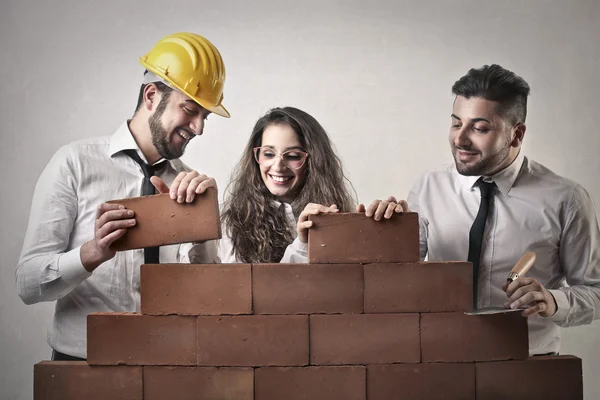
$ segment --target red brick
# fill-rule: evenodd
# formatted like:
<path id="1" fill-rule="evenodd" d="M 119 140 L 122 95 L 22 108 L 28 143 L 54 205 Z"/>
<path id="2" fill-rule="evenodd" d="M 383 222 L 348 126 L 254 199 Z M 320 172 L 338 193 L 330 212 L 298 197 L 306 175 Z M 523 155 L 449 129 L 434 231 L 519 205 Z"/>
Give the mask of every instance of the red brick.
<path id="1" fill-rule="evenodd" d="M 528 338 L 527 319 L 521 316 L 519 312 L 514 312 L 499 314 L 471 316 L 458 312 L 456 313 L 443 313 L 421 314 L 421 345 L 423 362 L 459 362 L 505 360 L 510 359 L 524 359 L 528 357 Z"/>
<path id="2" fill-rule="evenodd" d="M 125 235 L 114 242 L 111 246 L 114 250 L 120 251 L 155 246 L 219 239 L 221 235 L 221 229 L 218 205 L 217 189 L 209 188 L 204 194 L 196 196 L 194 202 L 180 204 L 170 198 L 168 193 L 134 198 L 108 201 L 111 203 L 121 204 L 135 212 L 136 225 L 128 229 Z"/>
<path id="3" fill-rule="evenodd" d="M 171 314 L 186 315 L 252 314 L 252 286 L 251 268 L 250 264 L 211 264 L 207 265 L 189 264 L 160 264 L 158 265 L 142 265 L 141 270 L 141 310 L 142 314 L 165 315 Z"/>
<path id="4" fill-rule="evenodd" d="M 309 231 L 309 263 L 371 263 L 394 262 L 418 262 L 420 258 L 419 247 L 419 228 L 418 217 L 416 213 L 408 213 L 396 214 L 389 220 L 385 219 L 376 221 L 360 213 L 345 213 L 341 214 L 328 214 L 312 215 L 308 217 L 313 222 L 313 226 Z"/>
<path id="5" fill-rule="evenodd" d="M 365 294 L 365 313 L 395 313 L 469 311 L 472 309 L 472 264 L 465 262 L 427 262 L 423 263 L 391 264 L 370 264 L 364 266 Z"/>
<path id="6" fill-rule="evenodd" d="M 365 373 L 365 367 L 307 367 L 305 368 L 258 368 L 255 373 L 255 383 L 256 387 L 255 400 L 271 400 L 275 399 L 296 400 L 311 400 L 315 399 L 340 400 L 366 400 Z"/>
<path id="7" fill-rule="evenodd" d="M 144 371 L 144 400 L 166 400 L 216 399 L 239 400 L 254 400 L 254 372 L 252 368 L 220 368 L 198 367 L 171 367 L 145 366 Z"/>
<path id="8" fill-rule="evenodd" d="M 226 316 L 220 317 L 204 316 L 198 317 L 198 365 L 215 366 L 300 366 L 308 364 L 308 316 L 269 316 L 253 315 L 251 316 Z"/>
<path id="9" fill-rule="evenodd" d="M 312 365 L 374 364 L 403 362 L 408 363 L 420 363 L 419 324 L 419 314 L 361 314 L 347 315 L 310 315 L 310 356 Z"/>
<path id="10" fill-rule="evenodd" d="M 88 348 L 87 359 L 90 364 L 103 365 L 115 365 L 119 364 L 134 365 L 196 365 L 196 341 L 197 317 L 169 316 L 152 316 L 130 313 L 96 313 L 88 315 L 87 323 L 87 340 Z"/>
<path id="11" fill-rule="evenodd" d="M 419 400 L 447 399 L 458 400 L 470 400 L 475 399 L 475 365 L 471 363 L 425 363 L 423 364 L 408 364 L 372 365 L 368 367 L 367 374 L 368 400 L 404 399 Z"/>
<path id="12" fill-rule="evenodd" d="M 255 264 L 253 268 L 253 295 L 254 313 L 259 314 L 303 314 L 326 313 L 363 313 L 363 268 L 361 264 L 334 265 L 328 264 Z"/>
<path id="13" fill-rule="evenodd" d="M 526 360 L 480 363 L 476 364 L 477 399 L 489 400 L 520 399 L 565 399 L 574 400 L 583 398 L 582 362 L 579 358 L 572 356 L 545 356 L 541 357 L 533 357 Z"/>
<path id="14" fill-rule="evenodd" d="M 104 400 L 108 399 L 115 400 L 143 400 L 143 390 L 142 367 L 118 366 L 90 366 L 84 361 L 71 362 L 67 361 L 44 361 L 34 365 L 34 400 Z"/>

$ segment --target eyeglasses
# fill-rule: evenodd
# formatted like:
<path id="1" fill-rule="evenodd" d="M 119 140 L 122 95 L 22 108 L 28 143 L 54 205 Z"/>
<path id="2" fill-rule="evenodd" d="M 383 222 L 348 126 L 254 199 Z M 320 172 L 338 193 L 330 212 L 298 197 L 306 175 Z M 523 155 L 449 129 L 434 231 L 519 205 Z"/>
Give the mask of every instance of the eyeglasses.
<path id="1" fill-rule="evenodd" d="M 277 158 L 281 158 L 283 162 L 288 168 L 296 170 L 301 168 L 304 164 L 308 156 L 308 153 L 295 149 L 289 150 L 279 154 L 272 149 L 273 148 L 263 146 L 254 148 L 254 156 L 257 163 L 263 166 L 268 167 L 273 165 Z"/>

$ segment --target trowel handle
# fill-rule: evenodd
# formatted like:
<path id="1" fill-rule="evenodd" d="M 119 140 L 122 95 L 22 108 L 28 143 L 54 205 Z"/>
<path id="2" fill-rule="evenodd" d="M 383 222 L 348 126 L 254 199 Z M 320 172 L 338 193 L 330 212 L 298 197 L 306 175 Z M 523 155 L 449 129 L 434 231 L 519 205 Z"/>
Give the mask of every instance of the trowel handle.
<path id="1" fill-rule="evenodd" d="M 534 263 L 536 259 L 536 253 L 532 252 L 526 252 L 517 262 L 511 271 L 507 280 L 511 282 L 520 277 L 526 274 L 531 267 Z"/>

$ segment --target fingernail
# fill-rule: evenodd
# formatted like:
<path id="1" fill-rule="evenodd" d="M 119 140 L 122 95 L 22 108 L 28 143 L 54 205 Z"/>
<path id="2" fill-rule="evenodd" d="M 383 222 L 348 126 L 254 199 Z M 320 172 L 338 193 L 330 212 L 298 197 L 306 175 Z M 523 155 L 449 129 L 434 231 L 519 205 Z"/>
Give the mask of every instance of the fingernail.
<path id="1" fill-rule="evenodd" d="M 515 309 L 516 308 L 516 304 L 514 303 L 513 302 L 510 306 L 511 309 Z"/>
<path id="2" fill-rule="evenodd" d="M 186 199 L 186 202 L 190 203 L 193 199 L 191 195 L 188 195 Z"/>
<path id="3" fill-rule="evenodd" d="M 176 193 L 174 192 L 170 192 L 170 198 L 174 200 L 176 199 Z"/>
<path id="4" fill-rule="evenodd" d="M 127 216 L 133 216 L 134 214 L 135 213 L 131 210 L 128 210 L 127 212 Z"/>
<path id="5" fill-rule="evenodd" d="M 182 203 L 183 201 L 183 196 L 178 196 L 177 201 L 178 203 Z"/>

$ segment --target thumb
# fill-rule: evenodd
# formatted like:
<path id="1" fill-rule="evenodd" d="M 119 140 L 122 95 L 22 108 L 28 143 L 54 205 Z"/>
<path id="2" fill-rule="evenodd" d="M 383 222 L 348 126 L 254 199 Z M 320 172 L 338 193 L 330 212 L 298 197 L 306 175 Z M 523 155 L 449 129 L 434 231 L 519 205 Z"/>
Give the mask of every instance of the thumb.
<path id="1" fill-rule="evenodd" d="M 160 178 L 159 179 L 157 176 L 153 176 L 149 179 L 159 193 L 163 194 L 165 193 L 169 193 L 169 188 L 165 182 Z"/>

